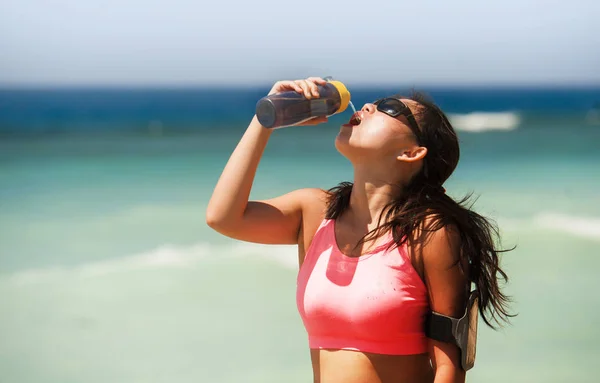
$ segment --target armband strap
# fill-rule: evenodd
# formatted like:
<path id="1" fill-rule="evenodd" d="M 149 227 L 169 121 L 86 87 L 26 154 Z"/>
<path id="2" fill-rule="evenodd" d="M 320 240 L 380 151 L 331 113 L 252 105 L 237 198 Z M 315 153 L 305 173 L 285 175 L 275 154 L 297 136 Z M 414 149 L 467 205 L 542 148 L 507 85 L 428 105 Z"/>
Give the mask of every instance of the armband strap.
<path id="1" fill-rule="evenodd" d="M 461 366 L 466 371 L 472 368 L 475 362 L 477 331 L 478 309 L 478 293 L 475 289 L 470 294 L 467 306 L 464 315 L 460 318 L 454 318 L 435 312 L 431 312 L 428 316 L 426 322 L 426 335 L 431 339 L 456 345 L 460 349 L 461 357 Z"/>

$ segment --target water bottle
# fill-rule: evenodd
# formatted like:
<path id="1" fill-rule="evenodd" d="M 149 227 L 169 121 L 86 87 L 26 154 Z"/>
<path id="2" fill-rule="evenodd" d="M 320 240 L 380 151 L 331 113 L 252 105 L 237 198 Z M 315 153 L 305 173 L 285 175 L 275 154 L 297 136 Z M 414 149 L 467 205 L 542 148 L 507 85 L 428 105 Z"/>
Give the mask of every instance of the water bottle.
<path id="1" fill-rule="evenodd" d="M 327 84 L 323 85 L 318 85 L 319 98 L 307 99 L 301 94 L 294 91 L 290 91 L 269 95 L 259 100 L 256 106 L 256 115 L 261 125 L 267 128 L 279 128 L 296 125 L 315 117 L 319 117 L 330 116 L 342 112 L 348 107 L 350 100 L 350 94 L 344 84 L 338 81 L 327 79 Z"/>

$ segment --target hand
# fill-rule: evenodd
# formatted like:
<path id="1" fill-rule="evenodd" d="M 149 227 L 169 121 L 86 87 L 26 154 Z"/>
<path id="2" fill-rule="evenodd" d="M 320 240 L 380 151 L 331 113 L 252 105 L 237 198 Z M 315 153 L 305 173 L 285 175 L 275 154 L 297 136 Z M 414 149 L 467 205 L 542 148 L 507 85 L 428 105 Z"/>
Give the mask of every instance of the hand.
<path id="1" fill-rule="evenodd" d="M 319 77 L 310 77 L 304 80 L 282 81 L 277 81 L 267 95 L 289 91 L 295 91 L 303 95 L 306 99 L 317 98 L 319 97 L 318 85 L 325 85 L 327 81 Z M 299 124 L 296 126 L 316 125 L 328 121 L 327 117 L 316 117 Z"/>
<path id="2" fill-rule="evenodd" d="M 310 99 L 314 97 L 319 97 L 319 94 L 317 85 L 325 85 L 327 82 L 323 79 L 319 77 L 310 77 L 304 80 L 286 81 L 282 81 L 276 82 L 270 91 L 268 95 L 289 91 L 295 91 L 299 93 L 304 95 L 305 98 Z"/>

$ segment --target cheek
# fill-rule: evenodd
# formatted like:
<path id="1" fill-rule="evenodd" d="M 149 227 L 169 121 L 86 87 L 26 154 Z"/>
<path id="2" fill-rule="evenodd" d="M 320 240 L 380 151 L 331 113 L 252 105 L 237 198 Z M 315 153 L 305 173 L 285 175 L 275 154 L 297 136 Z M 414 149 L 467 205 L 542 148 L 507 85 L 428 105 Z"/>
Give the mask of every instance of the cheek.
<path id="1" fill-rule="evenodd" d="M 361 127 L 360 131 L 361 141 L 363 141 L 370 144 L 370 146 L 383 147 L 387 143 L 394 138 L 394 131 L 389 125 L 387 119 L 383 116 L 374 116 L 369 122 L 367 126 Z"/>
<path id="2" fill-rule="evenodd" d="M 389 120 L 384 116 L 374 116 L 357 127 L 352 128 L 346 127 L 341 129 L 336 139 L 336 146 L 339 151 L 344 151 L 349 148 L 364 149 L 371 151 L 383 151 L 387 152 L 390 147 L 395 147 L 397 139 L 396 131 L 389 124 Z"/>

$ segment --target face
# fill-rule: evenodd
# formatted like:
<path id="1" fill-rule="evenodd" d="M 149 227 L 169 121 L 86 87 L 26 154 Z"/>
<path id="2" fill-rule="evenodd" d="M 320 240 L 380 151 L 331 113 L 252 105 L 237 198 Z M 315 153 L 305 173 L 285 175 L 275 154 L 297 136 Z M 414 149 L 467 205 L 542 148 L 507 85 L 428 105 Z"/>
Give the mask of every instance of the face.
<path id="1" fill-rule="evenodd" d="M 368 102 L 357 114 L 353 116 L 347 124 L 343 124 L 336 139 L 336 148 L 351 161 L 355 158 L 366 159 L 391 158 L 395 159 L 404 152 L 418 147 L 417 140 L 405 115 L 394 117 L 378 110 L 376 105 Z M 406 99 L 400 99 L 414 112 L 417 106 L 414 101 Z"/>

